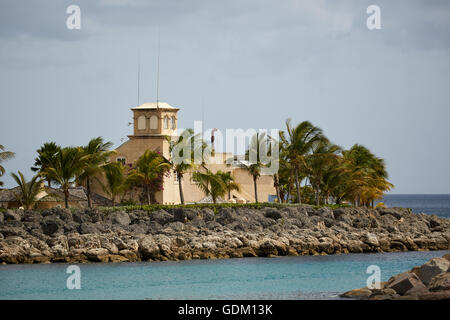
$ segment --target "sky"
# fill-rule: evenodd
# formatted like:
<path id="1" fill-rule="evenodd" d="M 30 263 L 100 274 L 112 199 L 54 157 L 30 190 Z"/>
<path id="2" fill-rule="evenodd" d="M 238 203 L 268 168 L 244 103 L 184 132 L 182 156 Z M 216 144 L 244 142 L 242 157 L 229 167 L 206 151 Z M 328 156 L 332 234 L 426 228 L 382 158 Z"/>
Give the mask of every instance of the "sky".
<path id="1" fill-rule="evenodd" d="M 194 127 L 194 121 L 204 119 L 206 128 L 231 129 L 284 129 L 286 119 L 291 118 L 294 124 L 307 120 L 322 128 L 331 141 L 347 149 L 358 142 L 386 161 L 390 181 L 396 186 L 391 193 L 450 193 L 450 127 L 448 123 L 450 118 L 450 2 L 446 0 L 351 1 L 319 0 L 81 0 L 1 0 L 0 5 L 0 144 L 17 155 L 14 159 L 2 164 L 8 172 L 1 178 L 7 187 L 15 186 L 8 173 L 20 170 L 29 178 L 37 149 L 45 142 L 53 141 L 63 146 L 85 145 L 92 138 L 101 136 L 118 146 L 132 133 L 130 108 L 138 104 L 137 87 L 138 60 L 140 63 L 140 103 L 156 101 L 158 42 L 160 49 L 159 99 L 179 108 L 179 127 Z M 369 30 L 366 25 L 368 5 L 378 5 L 381 11 L 381 29 Z M 81 9 L 81 29 L 67 29 L 67 7 L 76 4 Z"/>

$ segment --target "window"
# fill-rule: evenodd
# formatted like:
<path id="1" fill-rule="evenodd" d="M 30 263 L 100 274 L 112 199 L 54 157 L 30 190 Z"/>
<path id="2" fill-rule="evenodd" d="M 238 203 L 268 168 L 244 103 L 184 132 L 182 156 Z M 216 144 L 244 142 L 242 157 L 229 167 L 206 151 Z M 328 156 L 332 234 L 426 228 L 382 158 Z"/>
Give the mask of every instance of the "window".
<path id="1" fill-rule="evenodd" d="M 176 171 L 172 172 L 174 173 L 174 183 L 179 183 L 179 181 L 178 176 Z"/>
<path id="2" fill-rule="evenodd" d="M 168 116 L 165 116 L 164 119 L 164 129 L 168 129 L 169 127 L 169 120 Z"/>
<path id="3" fill-rule="evenodd" d="M 158 120 L 157 116 L 154 115 L 150 117 L 150 128 L 151 130 L 158 129 Z"/>
<path id="4" fill-rule="evenodd" d="M 172 116 L 171 121 L 171 127 L 173 130 L 176 129 L 176 121 L 175 116 Z"/>
<path id="5" fill-rule="evenodd" d="M 126 158 L 124 157 L 118 157 L 117 160 L 117 162 L 121 163 L 123 165 L 127 164 L 126 163 Z"/>
<path id="6" fill-rule="evenodd" d="M 146 128 L 146 117 L 144 116 L 139 116 L 138 118 L 138 122 L 137 124 L 138 130 L 145 130 Z"/>

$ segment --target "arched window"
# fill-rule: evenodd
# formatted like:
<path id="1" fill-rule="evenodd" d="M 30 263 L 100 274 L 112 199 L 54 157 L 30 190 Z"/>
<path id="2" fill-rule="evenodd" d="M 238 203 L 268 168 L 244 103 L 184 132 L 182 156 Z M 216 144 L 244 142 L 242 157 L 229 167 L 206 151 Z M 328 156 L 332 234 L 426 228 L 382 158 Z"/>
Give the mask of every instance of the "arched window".
<path id="1" fill-rule="evenodd" d="M 169 120 L 168 116 L 165 116 L 164 119 L 164 129 L 168 129 L 169 127 Z"/>
<path id="2" fill-rule="evenodd" d="M 176 129 L 176 121 L 175 116 L 172 116 L 171 121 L 171 127 L 172 129 Z"/>
<path id="3" fill-rule="evenodd" d="M 138 117 L 138 122 L 137 124 L 138 130 L 145 130 L 146 128 L 146 117 L 142 115 Z"/>
<path id="4" fill-rule="evenodd" d="M 158 129 L 158 121 L 157 116 L 154 115 L 150 117 L 150 128 L 151 130 Z"/>

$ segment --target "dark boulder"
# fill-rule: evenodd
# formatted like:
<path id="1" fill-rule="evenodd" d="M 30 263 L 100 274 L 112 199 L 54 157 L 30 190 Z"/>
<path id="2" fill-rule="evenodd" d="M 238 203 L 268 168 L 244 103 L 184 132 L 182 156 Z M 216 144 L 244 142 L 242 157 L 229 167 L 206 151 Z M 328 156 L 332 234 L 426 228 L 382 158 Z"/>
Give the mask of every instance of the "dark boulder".
<path id="1" fill-rule="evenodd" d="M 64 231 L 64 222 L 60 219 L 58 217 L 52 216 L 46 216 L 41 223 L 41 227 L 44 234 L 47 235 L 52 235 L 58 233 L 63 233 Z"/>
<path id="2" fill-rule="evenodd" d="M 5 221 L 21 221 L 23 213 L 21 210 L 11 210 L 9 209 L 5 211 L 3 215 Z"/>
<path id="3" fill-rule="evenodd" d="M 199 217 L 199 213 L 197 210 L 190 208 L 181 209 L 183 208 L 178 208 L 173 211 L 173 217 L 174 221 L 178 221 L 183 222 L 194 220 L 198 215 Z"/>
<path id="4" fill-rule="evenodd" d="M 128 214 L 124 211 L 120 211 L 115 213 L 111 216 L 111 220 L 113 224 L 117 224 L 122 226 L 126 226 L 130 225 L 131 221 L 131 220 Z"/>
<path id="5" fill-rule="evenodd" d="M 169 213 L 163 210 L 158 210 L 151 213 L 150 212 L 150 217 L 151 221 L 154 221 L 160 224 L 160 225 L 164 225 L 172 221 L 173 221 L 173 216 Z"/>
<path id="6" fill-rule="evenodd" d="M 278 210 L 274 208 L 265 208 L 262 210 L 265 217 L 268 218 L 276 220 L 283 218 L 283 217 L 282 213 Z"/>
<path id="7" fill-rule="evenodd" d="M 218 215 L 216 217 L 216 221 L 219 223 L 223 225 L 229 224 L 237 220 L 238 220 L 238 215 L 230 208 L 221 208 L 219 211 Z"/>
<path id="8" fill-rule="evenodd" d="M 80 234 L 93 234 L 100 233 L 100 232 L 96 226 L 95 224 L 89 222 L 85 222 L 80 224 L 79 231 Z"/>

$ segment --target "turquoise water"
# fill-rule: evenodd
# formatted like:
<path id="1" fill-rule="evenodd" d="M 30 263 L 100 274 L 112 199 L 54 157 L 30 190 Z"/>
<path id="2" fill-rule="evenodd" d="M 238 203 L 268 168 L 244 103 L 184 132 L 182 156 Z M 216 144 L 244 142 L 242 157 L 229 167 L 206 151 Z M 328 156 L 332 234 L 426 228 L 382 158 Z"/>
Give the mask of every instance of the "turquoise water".
<path id="1" fill-rule="evenodd" d="M 378 265 L 381 269 L 381 281 L 388 280 L 390 276 L 408 270 L 414 266 L 419 265 L 434 257 L 441 256 L 449 251 L 435 251 L 433 252 L 417 252 L 357 254 L 268 258 L 253 258 L 218 260 L 202 260 L 171 262 L 155 262 L 108 264 L 80 264 L 81 274 L 81 290 L 70 290 L 66 288 L 66 280 L 70 275 L 66 273 L 67 264 L 15 265 L 0 265 L 0 299 L 335 299 L 337 293 L 365 286 L 367 277 L 366 270 L 369 265 Z"/>

